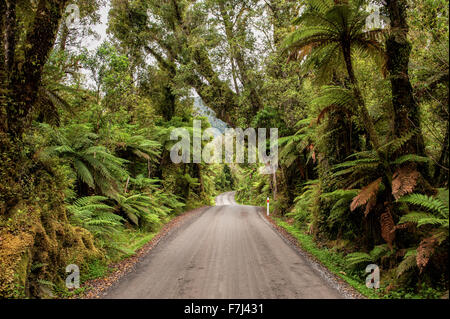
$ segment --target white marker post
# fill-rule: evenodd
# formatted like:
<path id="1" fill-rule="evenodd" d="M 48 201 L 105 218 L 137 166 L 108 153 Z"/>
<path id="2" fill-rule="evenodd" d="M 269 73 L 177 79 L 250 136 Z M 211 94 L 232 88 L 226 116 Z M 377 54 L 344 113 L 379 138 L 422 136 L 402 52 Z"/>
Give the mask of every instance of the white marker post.
<path id="1" fill-rule="evenodd" d="M 267 216 L 269 216 L 269 197 L 267 197 Z"/>

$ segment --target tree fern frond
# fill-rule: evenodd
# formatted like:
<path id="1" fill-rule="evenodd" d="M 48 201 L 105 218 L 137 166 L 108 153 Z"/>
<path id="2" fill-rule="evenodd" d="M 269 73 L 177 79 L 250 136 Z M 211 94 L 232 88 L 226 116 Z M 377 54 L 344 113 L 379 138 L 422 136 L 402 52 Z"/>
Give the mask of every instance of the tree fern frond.
<path id="1" fill-rule="evenodd" d="M 77 159 L 73 161 L 73 164 L 76 172 L 79 178 L 90 187 L 93 188 L 94 186 L 94 179 L 89 169 L 88 169 L 84 163 Z"/>
<path id="2" fill-rule="evenodd" d="M 349 267 L 354 267 L 362 263 L 369 263 L 373 262 L 372 256 L 369 255 L 369 254 L 361 252 L 353 252 L 355 253 L 351 253 L 346 256 L 346 260 L 348 264 Z"/>
<path id="3" fill-rule="evenodd" d="M 391 162 L 391 164 L 396 165 L 400 165 L 406 162 L 418 162 L 423 163 L 428 162 L 431 160 L 427 157 L 421 156 L 414 154 L 406 154 L 408 155 L 404 155 Z"/>
<path id="4" fill-rule="evenodd" d="M 405 255 L 402 261 L 397 267 L 397 272 L 396 270 L 397 277 L 399 277 L 406 272 L 416 267 L 417 267 L 416 259 L 416 255 L 417 253 L 416 248 L 412 249 L 409 249 L 407 253 Z"/>
<path id="5" fill-rule="evenodd" d="M 438 199 L 433 198 L 426 195 L 414 193 L 403 197 L 398 200 L 398 202 L 402 202 L 411 204 L 425 208 L 439 214 L 443 217 L 449 217 L 449 208 L 443 202 Z"/>

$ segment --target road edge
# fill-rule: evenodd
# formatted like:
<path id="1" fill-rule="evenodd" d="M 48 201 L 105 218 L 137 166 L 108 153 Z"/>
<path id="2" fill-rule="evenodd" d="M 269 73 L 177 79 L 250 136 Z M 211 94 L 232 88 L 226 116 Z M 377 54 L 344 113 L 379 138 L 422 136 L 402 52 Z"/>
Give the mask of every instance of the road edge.
<path id="1" fill-rule="evenodd" d="M 310 265 L 331 287 L 335 289 L 346 299 L 367 299 L 367 297 L 362 294 L 344 280 L 328 269 L 318 258 L 301 247 L 301 245 L 298 240 L 285 229 L 277 224 L 271 217 L 266 215 L 266 211 L 264 207 L 255 207 L 257 208 L 258 216 L 281 237 L 283 241 L 290 246 L 293 250 L 307 261 Z"/>
<path id="2" fill-rule="evenodd" d="M 179 228 L 187 223 L 192 222 L 210 208 L 212 206 L 204 206 L 185 212 L 175 217 L 162 227 L 156 235 L 133 255 L 113 264 L 107 265 L 111 270 L 107 276 L 87 281 L 81 287 L 88 290 L 69 299 L 100 299 L 122 279 L 131 272 L 135 270 L 136 266 L 145 258 L 149 256 L 154 249 L 156 247 L 164 240 L 177 231 Z"/>

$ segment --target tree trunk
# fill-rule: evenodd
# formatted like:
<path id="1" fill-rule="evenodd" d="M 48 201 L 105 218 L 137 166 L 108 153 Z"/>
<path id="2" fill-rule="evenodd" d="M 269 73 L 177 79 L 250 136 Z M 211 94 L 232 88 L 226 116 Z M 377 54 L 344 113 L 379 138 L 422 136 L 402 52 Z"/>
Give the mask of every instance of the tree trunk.
<path id="1" fill-rule="evenodd" d="M 63 10 L 67 0 L 63 0 L 59 1 L 55 0 L 40 0 L 31 28 L 27 33 L 26 39 L 21 47 L 23 48 L 24 62 L 20 68 L 15 60 L 11 67 L 11 71 L 7 72 L 8 78 L 8 96 L 9 100 L 6 106 L 6 111 L 7 121 L 6 125 L 8 133 L 15 138 L 21 138 L 22 134 L 31 124 L 31 120 L 30 116 L 38 94 L 38 90 L 41 80 L 43 68 L 53 47 Z M 11 49 L 10 39 L 15 39 L 17 35 L 9 35 L 6 39 L 5 48 Z M 6 66 L 10 63 L 14 56 L 6 54 Z"/>
<path id="2" fill-rule="evenodd" d="M 5 62 L 8 72 L 11 72 L 15 61 L 16 37 L 16 27 L 17 23 L 16 18 L 16 1 L 6 1 L 6 12 L 4 29 L 5 35 L 4 33 L 5 39 Z"/>
<path id="3" fill-rule="evenodd" d="M 351 59 L 351 54 L 350 45 L 342 47 L 345 62 L 350 82 L 351 82 L 352 86 L 353 93 L 359 106 L 363 122 L 369 136 L 372 146 L 377 150 L 380 148 L 379 139 L 377 134 L 372 120 L 366 106 L 358 85 L 358 82 L 355 76 L 353 67 Z"/>
<path id="4" fill-rule="evenodd" d="M 403 147 L 401 151 L 402 154 L 412 154 L 425 155 L 425 149 L 424 142 L 420 125 L 419 110 L 418 106 L 413 96 L 413 92 L 409 77 L 408 70 L 409 60 L 412 46 L 407 38 L 408 31 L 407 16 L 406 10 L 407 0 L 386 0 L 385 6 L 388 12 L 390 20 L 392 32 L 387 40 L 386 45 L 388 59 L 387 64 L 387 68 L 389 72 L 392 92 L 392 100 L 394 111 L 395 135 L 401 137 L 414 130 L 416 132 L 413 136 Z"/>
<path id="5" fill-rule="evenodd" d="M 60 41 L 59 46 L 60 51 L 65 51 L 67 42 L 69 35 L 70 31 L 66 24 L 63 24 L 62 28 Z"/>
<path id="6" fill-rule="evenodd" d="M 443 145 L 442 146 L 442 150 L 434 174 L 434 182 L 439 186 L 448 186 L 449 168 L 449 124 L 447 121 L 446 128 L 446 132 Z"/>
<path id="7" fill-rule="evenodd" d="M 0 132 L 7 132 L 7 124 L 6 120 L 7 116 L 6 110 L 7 102 L 6 94 L 7 96 L 8 78 L 8 73 L 6 69 L 6 65 L 5 63 L 6 59 L 5 44 L 5 37 L 0 34 Z M 0 26 L 3 31 L 5 28 L 6 2 L 2 0 L 0 3 Z"/>

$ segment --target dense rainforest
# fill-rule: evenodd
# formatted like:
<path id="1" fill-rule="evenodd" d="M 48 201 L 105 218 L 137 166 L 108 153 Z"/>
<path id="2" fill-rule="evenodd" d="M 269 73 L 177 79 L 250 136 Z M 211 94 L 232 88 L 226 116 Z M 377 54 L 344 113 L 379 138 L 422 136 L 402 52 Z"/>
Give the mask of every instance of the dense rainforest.
<path id="1" fill-rule="evenodd" d="M 0 0 L 0 199 L 0 298 L 34 298 L 67 297 L 82 292 L 65 288 L 66 265 L 79 264 L 82 282 L 106 275 L 109 265 L 132 255 L 155 236 L 163 225 L 182 212 L 213 203 L 216 195 L 228 190 L 236 190 L 238 202 L 262 207 L 270 196 L 272 218 L 315 252 L 320 260 L 344 279 L 371 298 L 448 298 L 449 166 L 449 43 L 448 0 L 143 0 Z M 221 121 L 229 127 L 278 128 L 279 168 L 273 175 L 258 174 L 259 164 L 173 163 L 169 152 L 176 142 L 170 137 L 174 128 L 184 128 L 194 135 L 193 121 L 201 119 L 203 131 Z M 86 47 L 87 39 L 97 34 L 93 26 L 100 22 L 102 10 L 107 12 L 107 35 L 95 49 Z M 374 292 L 365 288 L 366 265 L 375 264 L 380 267 L 381 287 Z"/>

